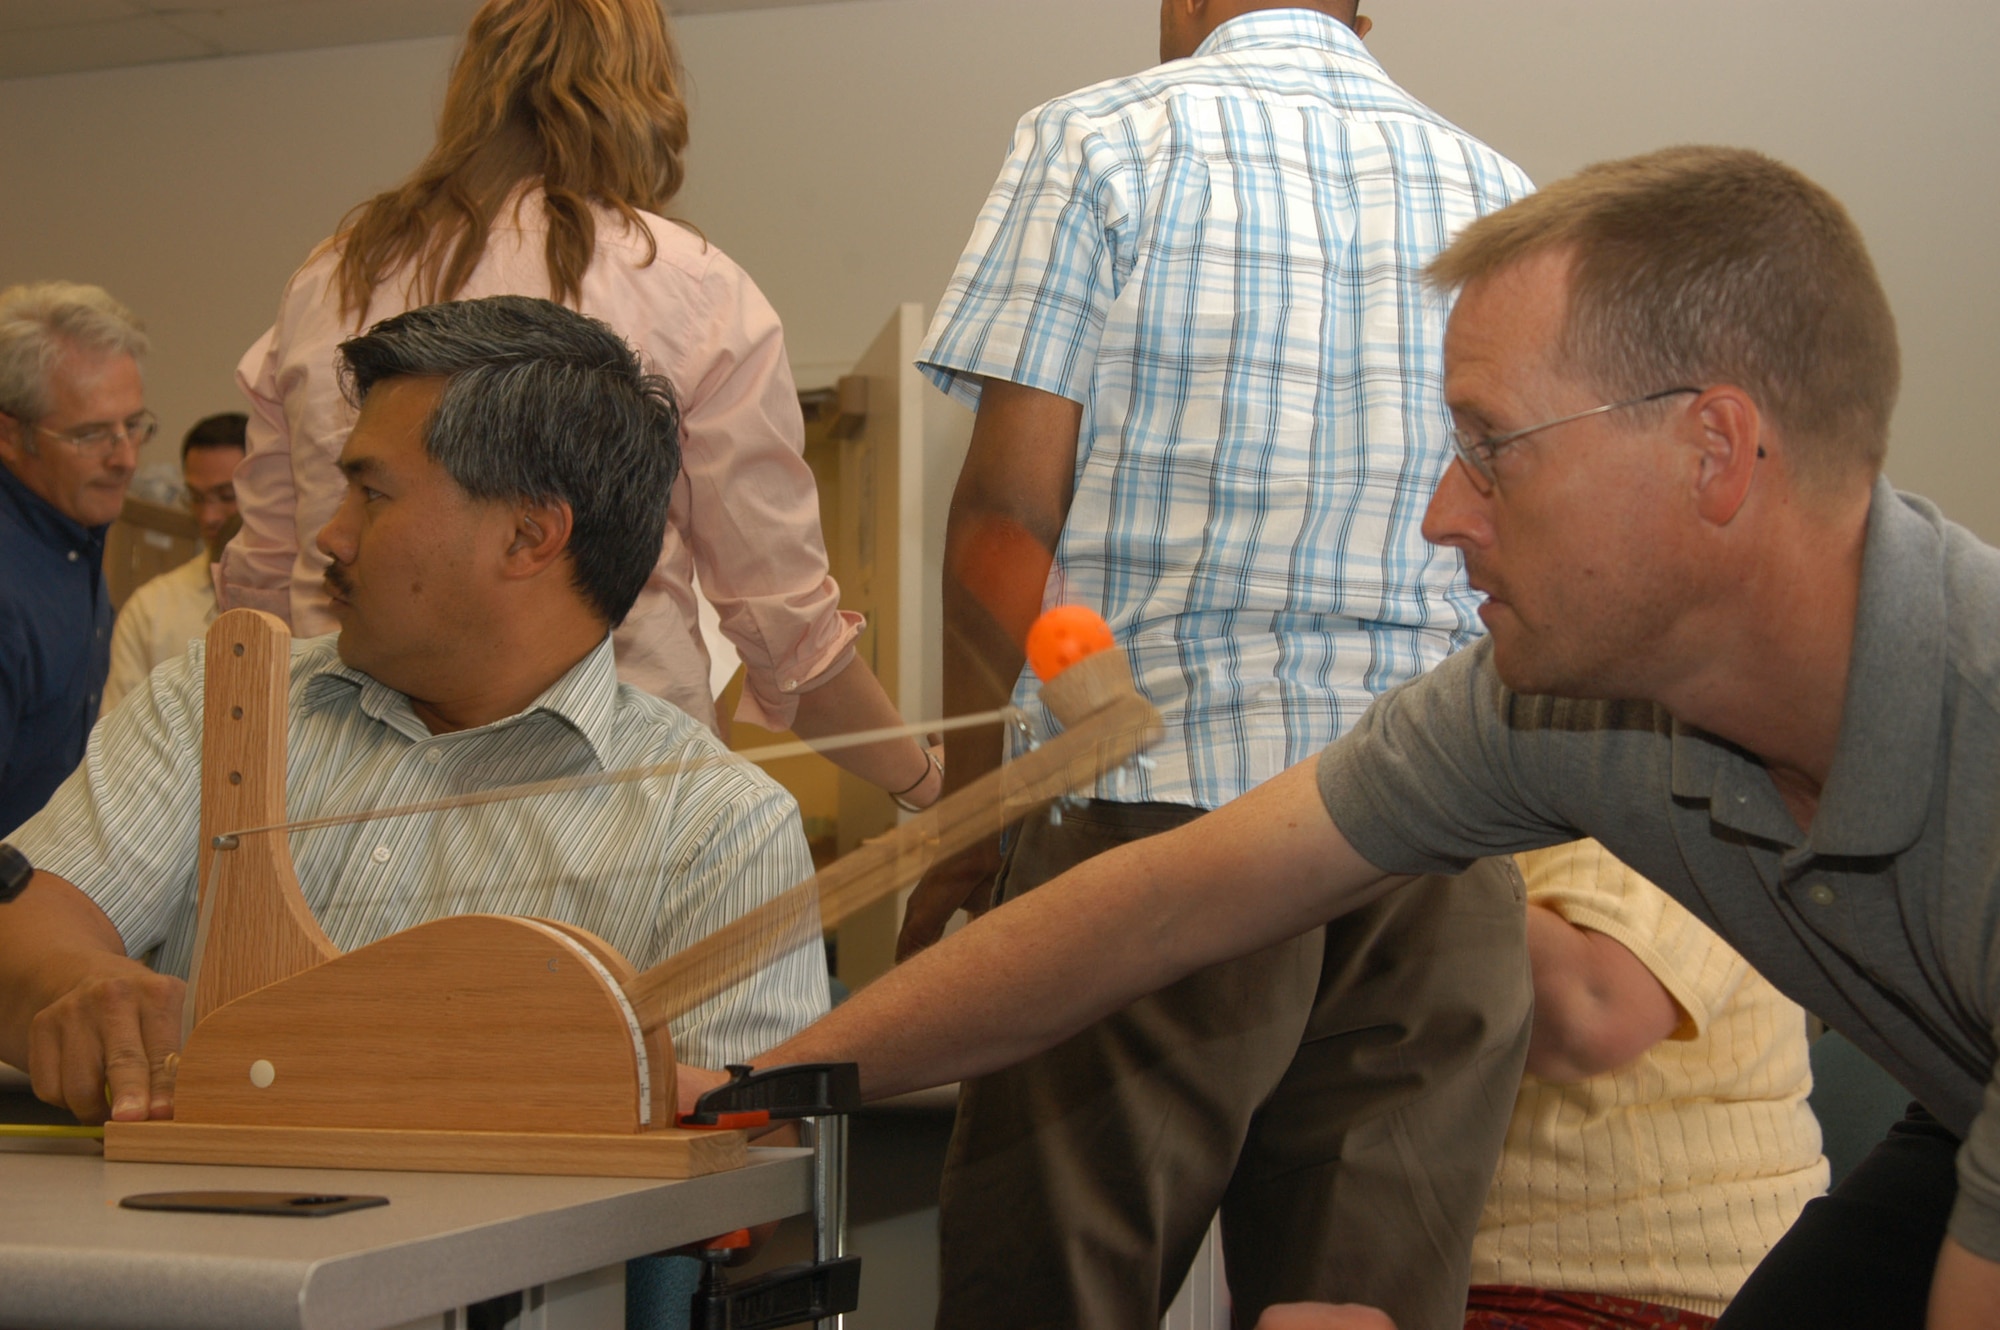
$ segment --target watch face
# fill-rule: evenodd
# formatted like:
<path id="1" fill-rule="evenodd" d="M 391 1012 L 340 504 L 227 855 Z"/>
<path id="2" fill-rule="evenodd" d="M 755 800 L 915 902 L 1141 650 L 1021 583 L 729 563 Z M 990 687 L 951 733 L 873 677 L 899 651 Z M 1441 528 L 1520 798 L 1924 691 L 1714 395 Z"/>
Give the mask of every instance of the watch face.
<path id="1" fill-rule="evenodd" d="M 25 855 L 10 844 L 0 843 L 0 904 L 12 901 L 26 888 L 33 875 L 33 870 Z"/>

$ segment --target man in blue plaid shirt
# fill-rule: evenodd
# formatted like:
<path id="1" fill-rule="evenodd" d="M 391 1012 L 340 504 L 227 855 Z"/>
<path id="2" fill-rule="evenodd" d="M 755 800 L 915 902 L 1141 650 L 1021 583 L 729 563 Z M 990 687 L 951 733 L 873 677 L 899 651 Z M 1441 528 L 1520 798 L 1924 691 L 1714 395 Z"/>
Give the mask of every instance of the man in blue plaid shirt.
<path id="1" fill-rule="evenodd" d="M 1106 777 L 1085 806 L 1022 825 L 1006 853 L 987 845 L 939 866 L 914 894 L 901 949 L 927 945 L 953 911 L 1018 895 L 1106 848 L 1188 822 L 1317 751 L 1354 724 L 1376 694 L 1435 665 L 1479 630 L 1458 554 L 1422 539 L 1424 505 L 1452 455 L 1440 360 L 1447 303 L 1424 287 L 1419 271 L 1463 225 L 1531 190 L 1519 169 L 1409 97 L 1369 57 L 1352 1 L 1164 0 L 1160 67 L 1057 99 L 1026 116 L 931 328 L 920 362 L 939 387 L 978 410 L 972 445 L 952 503 L 945 583 L 947 711 L 965 714 L 1015 700 L 1041 735 L 1051 726 L 1021 668 L 1018 622 L 1046 603 L 1083 603 L 1103 613 L 1167 726 L 1147 765 Z M 1526 1048 L 1529 995 L 1520 894 L 1434 879 L 1273 950 L 1196 974 L 1020 1066 L 965 1087 L 942 1195 L 942 1325 L 1156 1326 L 1220 1208 L 1235 1311 L 1244 1325 L 1270 1302 L 1355 1300 L 1387 1308 L 1404 1330 L 1460 1325 L 1471 1238 L 1495 1164 Z M 961 787 L 1002 760 L 998 730 L 952 738 L 947 788 Z"/>

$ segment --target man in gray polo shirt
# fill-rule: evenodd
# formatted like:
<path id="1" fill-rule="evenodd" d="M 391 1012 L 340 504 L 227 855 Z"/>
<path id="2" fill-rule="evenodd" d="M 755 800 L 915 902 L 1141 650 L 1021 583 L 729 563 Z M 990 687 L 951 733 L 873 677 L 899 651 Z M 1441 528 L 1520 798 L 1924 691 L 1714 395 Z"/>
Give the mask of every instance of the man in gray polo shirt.
<path id="1" fill-rule="evenodd" d="M 1813 1205 L 1723 1318 L 1723 1326 L 1920 1325 L 1949 1330 L 2000 1325 L 2000 1088 L 1993 1084 L 2000 976 L 1994 877 L 2000 870 L 2000 555 L 1879 478 L 1900 370 L 1892 316 L 1858 233 L 1836 200 L 1792 170 L 1744 150 L 1681 148 L 1595 167 L 1470 226 L 1431 268 L 1434 281 L 1462 291 L 1446 336 L 1446 394 L 1459 426 L 1460 459 L 1432 497 L 1425 534 L 1464 553 L 1489 637 L 1381 700 L 1351 735 L 1206 818 L 1093 860 L 913 960 L 759 1062 L 857 1058 L 870 1096 L 1002 1067 L 1195 968 L 1269 945 L 1393 889 L 1393 874 L 1450 871 L 1474 859 L 1592 835 L 1683 902 L 1782 989 L 1848 1035 L 1899 1078 L 1924 1104 L 1835 1195 Z M 684 1097 L 711 1081 L 683 1073 Z"/>

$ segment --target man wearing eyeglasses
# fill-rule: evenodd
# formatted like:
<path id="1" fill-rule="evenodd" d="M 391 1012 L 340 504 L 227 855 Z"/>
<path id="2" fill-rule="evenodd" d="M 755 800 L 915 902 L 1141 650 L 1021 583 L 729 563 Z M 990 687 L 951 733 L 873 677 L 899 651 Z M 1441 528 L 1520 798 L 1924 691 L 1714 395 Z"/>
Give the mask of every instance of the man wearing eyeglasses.
<path id="1" fill-rule="evenodd" d="M 99 287 L 48 281 L 0 290 L 0 836 L 35 814 L 82 757 L 108 674 L 112 612 L 102 568 L 106 530 L 120 512 L 141 449 L 158 428 L 146 401 L 138 360 L 147 350 L 146 334 L 133 314 Z"/>
<path id="2" fill-rule="evenodd" d="M 104 691 L 103 710 L 108 711 L 127 693 L 144 681 L 156 665 L 185 654 L 192 639 L 203 637 L 218 610 L 211 572 L 213 563 L 239 526 L 233 476 L 246 451 L 247 416 L 237 411 L 207 416 L 191 427 L 182 442 L 181 459 L 186 505 L 196 520 L 203 548 L 184 564 L 154 578 L 134 591 L 119 612 L 112 638 L 110 673 Z"/>
<path id="3" fill-rule="evenodd" d="M 1405 890 L 1392 875 L 1452 872 L 1483 857 L 1593 837 L 1705 922 L 1779 989 L 1858 1044 L 1921 1103 L 1829 1196 L 1811 1202 L 1723 1313 L 1717 1330 L 1849 1326 L 1984 1330 L 2000 1324 L 2000 720 L 2000 554 L 1881 476 L 1901 370 L 1893 315 L 1857 228 L 1836 200 L 1797 172 L 1745 149 L 1684 147 L 1591 168 L 1469 226 L 1427 270 L 1437 286 L 1460 291 L 1444 342 L 1445 386 L 1460 453 L 1431 496 L 1424 534 L 1463 553 L 1488 637 L 1380 699 L 1350 734 L 1194 825 L 1108 852 L 944 940 L 755 1063 L 857 1059 L 868 1096 L 981 1074 L 1045 1047 L 1139 994 Z M 1701 1256 L 1696 1239 L 1661 1232 L 1662 1255 Z M 698 1095 L 710 1078 L 683 1068 L 680 1093 Z M 1483 889 L 1466 880 L 1454 910 Z"/>

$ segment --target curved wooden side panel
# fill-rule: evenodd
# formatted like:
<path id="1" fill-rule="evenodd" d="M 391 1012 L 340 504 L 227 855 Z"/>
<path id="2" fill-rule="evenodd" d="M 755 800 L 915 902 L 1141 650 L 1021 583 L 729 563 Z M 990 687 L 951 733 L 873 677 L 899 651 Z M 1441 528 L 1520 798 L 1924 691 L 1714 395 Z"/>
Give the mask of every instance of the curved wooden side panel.
<path id="1" fill-rule="evenodd" d="M 650 1066 L 651 1120 L 646 1126 L 655 1130 L 671 1127 L 676 1118 L 676 1061 L 670 1033 L 665 1025 L 642 1031 Z M 621 988 L 636 976 L 636 968 L 607 942 L 585 928 L 556 920 L 536 918 L 532 921 L 564 932 L 594 954 Z"/>
<path id="2" fill-rule="evenodd" d="M 176 1123 L 498 1132 L 634 1133 L 642 1130 L 643 1081 L 650 1079 L 636 1028 L 609 969 L 565 930 L 535 921 L 495 915 L 465 915 L 431 921 L 340 956 L 221 1007 L 197 1026 L 183 1052 L 175 1090 Z"/>
<path id="3" fill-rule="evenodd" d="M 218 851 L 213 843 L 220 833 L 286 821 L 286 714 L 290 664 L 290 633 L 277 617 L 253 610 L 234 610 L 217 618 L 206 638 L 199 885 L 201 922 L 190 985 L 193 1020 L 197 1024 L 225 1003 L 338 955 L 304 900 L 282 832 L 243 837 L 234 849 Z"/>

